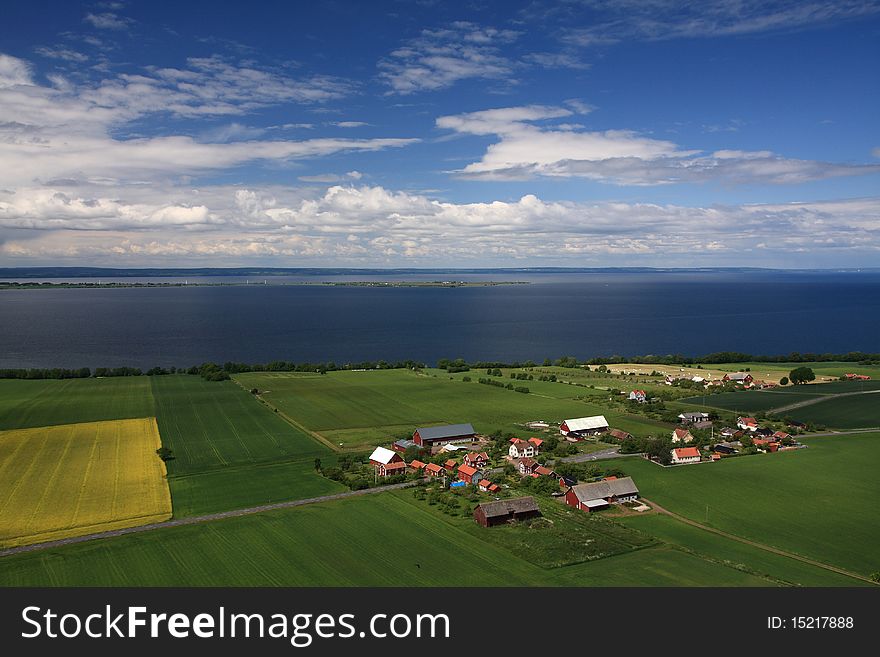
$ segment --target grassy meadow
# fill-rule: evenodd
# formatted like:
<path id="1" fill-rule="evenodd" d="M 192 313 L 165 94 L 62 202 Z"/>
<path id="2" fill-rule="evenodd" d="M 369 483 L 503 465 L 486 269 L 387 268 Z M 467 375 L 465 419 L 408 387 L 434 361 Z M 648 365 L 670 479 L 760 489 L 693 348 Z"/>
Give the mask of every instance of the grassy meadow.
<path id="1" fill-rule="evenodd" d="M 880 463 L 880 432 L 855 435 L 808 439 L 808 448 L 777 453 L 724 459 L 719 462 L 669 468 L 663 468 L 642 459 L 623 459 L 612 462 L 634 478 L 643 495 L 674 512 L 732 534 L 868 576 L 880 569 L 880 553 L 875 549 L 880 540 L 880 525 L 876 521 L 880 495 L 880 484 L 876 476 Z"/>
<path id="2" fill-rule="evenodd" d="M 364 449 L 379 442 L 387 442 L 391 436 L 409 435 L 415 427 L 436 424 L 471 422 L 478 432 L 488 433 L 496 429 L 529 435 L 519 424 L 534 420 L 560 421 L 567 418 L 604 414 L 612 425 L 635 433 L 655 433 L 667 426 L 639 416 L 609 412 L 596 402 L 575 399 L 584 389 L 559 383 L 533 382 L 513 382 L 535 391 L 525 394 L 477 383 L 480 372 L 453 375 L 431 371 L 423 373 L 401 370 L 360 372 L 352 371 L 330 372 L 326 374 L 255 373 L 239 374 L 234 378 L 246 388 L 259 388 L 262 398 L 308 429 L 343 447 Z M 571 396 L 552 396 L 543 394 L 536 383 Z M 467 383 L 461 379 L 469 374 L 473 380 Z"/>
<path id="3" fill-rule="evenodd" d="M 0 431 L 0 546 L 6 547 L 58 539 L 166 520 L 171 516 L 171 499 L 166 481 L 164 463 L 154 454 L 160 443 L 155 419 L 146 418 L 60 425 L 49 427 Z"/>
<path id="4" fill-rule="evenodd" d="M 4 558 L 0 564 L 0 586 L 191 586 L 445 586 L 461 584 L 468 586 L 606 586 L 637 585 L 680 586 L 684 585 L 767 586 L 775 583 L 763 577 L 725 567 L 666 545 L 658 545 L 594 561 L 556 568 L 543 568 L 529 561 L 521 554 L 484 539 L 476 531 L 450 523 L 402 498 L 408 491 L 325 503 L 199 525 L 173 528 Z"/>

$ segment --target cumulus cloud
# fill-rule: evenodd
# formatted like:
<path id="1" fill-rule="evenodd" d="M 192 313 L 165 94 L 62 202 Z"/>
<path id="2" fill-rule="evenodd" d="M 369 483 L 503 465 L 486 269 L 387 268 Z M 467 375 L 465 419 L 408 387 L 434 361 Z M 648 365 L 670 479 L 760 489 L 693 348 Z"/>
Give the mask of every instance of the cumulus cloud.
<path id="1" fill-rule="evenodd" d="M 832 250 L 864 254 L 880 253 L 880 236 L 875 230 L 880 198 L 804 203 L 698 207 L 618 202 L 586 203 L 547 201 L 528 194 L 515 201 L 454 203 L 376 186 L 335 185 L 315 195 L 279 186 L 263 188 L 210 187 L 185 190 L 176 187 L 128 190 L 127 198 L 110 197 L 100 188 L 73 190 L 30 188 L 0 195 L 0 256 L 11 260 L 97 256 L 129 262 L 153 263 L 175 258 L 235 257 L 255 262 L 294 257 L 323 264 L 382 265 L 390 262 L 408 266 L 459 263 L 500 263 L 611 264 L 618 255 L 658 265 L 724 264 L 727 258 L 759 264 L 779 253 Z"/>
<path id="2" fill-rule="evenodd" d="M 463 79 L 505 79 L 510 77 L 516 64 L 501 52 L 501 46 L 511 43 L 519 37 L 520 32 L 490 28 L 483 28 L 468 22 L 457 22 L 447 28 L 434 30 L 423 30 L 417 38 L 411 40 L 379 62 L 380 77 L 394 93 L 407 94 L 419 91 L 432 91 L 446 88 Z"/>
<path id="3" fill-rule="evenodd" d="M 855 175 L 880 171 L 880 165 L 841 164 L 785 158 L 768 151 L 752 151 L 720 150 L 710 154 L 683 149 L 673 142 L 646 137 L 629 130 L 587 131 L 571 124 L 549 125 L 545 121 L 571 116 L 572 111 L 565 108 L 535 105 L 487 110 L 437 118 L 437 127 L 465 134 L 498 136 L 499 140 L 489 146 L 480 161 L 469 164 L 454 173 L 464 177 L 500 180 L 522 180 L 540 176 L 566 178 L 577 177 L 621 185 L 651 185 L 718 180 L 739 183 L 791 184 L 834 177 Z"/>

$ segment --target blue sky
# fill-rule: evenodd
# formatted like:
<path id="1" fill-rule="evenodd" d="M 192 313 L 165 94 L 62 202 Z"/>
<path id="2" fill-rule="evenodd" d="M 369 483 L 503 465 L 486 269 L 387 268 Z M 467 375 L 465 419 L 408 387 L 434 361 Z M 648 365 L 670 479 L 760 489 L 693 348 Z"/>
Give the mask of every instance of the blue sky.
<path id="1" fill-rule="evenodd" d="M 31 3 L 6 0 L 0 42 L 0 261 L 3 265 L 204 266 L 703 266 L 860 267 L 880 265 L 880 1 L 802 2 L 622 0 L 491 2 L 157 2 Z"/>

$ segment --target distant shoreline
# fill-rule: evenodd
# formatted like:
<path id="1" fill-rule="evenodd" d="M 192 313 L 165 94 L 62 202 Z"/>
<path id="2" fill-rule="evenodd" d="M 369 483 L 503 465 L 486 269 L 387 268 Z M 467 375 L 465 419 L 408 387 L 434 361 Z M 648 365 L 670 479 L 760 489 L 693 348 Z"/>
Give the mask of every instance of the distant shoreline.
<path id="1" fill-rule="evenodd" d="M 27 282 L 0 281 L 0 290 L 74 289 L 133 288 L 205 287 L 250 287 L 255 286 L 296 287 L 307 286 L 330 287 L 404 288 L 447 288 L 470 287 L 488 287 L 518 285 L 528 285 L 529 281 L 331 281 L 311 282 L 305 281 L 261 282 L 164 282 Z"/>

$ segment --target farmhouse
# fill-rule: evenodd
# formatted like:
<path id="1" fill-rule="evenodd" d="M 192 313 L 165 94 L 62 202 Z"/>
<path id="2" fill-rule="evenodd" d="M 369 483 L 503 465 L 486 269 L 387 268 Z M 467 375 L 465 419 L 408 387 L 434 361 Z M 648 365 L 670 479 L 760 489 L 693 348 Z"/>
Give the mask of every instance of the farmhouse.
<path id="1" fill-rule="evenodd" d="M 640 492 L 630 476 L 624 478 L 607 479 L 599 482 L 580 484 L 570 487 L 565 496 L 566 505 L 588 512 L 608 507 L 610 504 L 628 501 L 638 498 Z"/>
<path id="2" fill-rule="evenodd" d="M 538 468 L 540 464 L 532 458 L 521 458 L 518 465 L 519 472 L 523 475 L 529 475 L 533 473 Z"/>
<path id="3" fill-rule="evenodd" d="M 425 471 L 428 476 L 436 477 L 445 474 L 445 469 L 439 465 L 434 463 L 428 463 L 425 467 Z"/>
<path id="4" fill-rule="evenodd" d="M 723 378 L 724 381 L 731 382 L 745 386 L 749 386 L 753 382 L 753 378 L 751 374 L 747 372 L 737 372 L 735 373 L 726 374 Z"/>
<path id="5" fill-rule="evenodd" d="M 459 466 L 457 471 L 459 480 L 463 481 L 469 484 L 477 484 L 483 477 L 482 472 L 481 472 L 475 468 L 465 465 Z"/>
<path id="6" fill-rule="evenodd" d="M 506 523 L 512 521 L 517 521 L 540 516 L 541 512 L 533 497 L 524 497 L 479 504 L 474 511 L 474 520 L 483 527 L 488 527 Z"/>
<path id="7" fill-rule="evenodd" d="M 757 431 L 760 428 L 756 419 L 752 417 L 737 417 L 737 427 L 745 431 L 745 430 L 753 432 Z"/>
<path id="8" fill-rule="evenodd" d="M 630 433 L 617 429 L 612 429 L 609 431 L 609 435 L 617 440 L 622 441 L 634 437 Z"/>
<path id="9" fill-rule="evenodd" d="M 471 423 L 459 424 L 417 428 L 413 435 L 413 440 L 417 445 L 430 447 L 436 445 L 440 445 L 457 442 L 472 442 L 476 433 Z"/>
<path id="10" fill-rule="evenodd" d="M 470 467 L 479 468 L 485 467 L 489 462 L 489 457 L 486 451 L 478 453 L 470 452 L 464 456 L 464 463 Z"/>
<path id="11" fill-rule="evenodd" d="M 846 379 L 851 380 L 869 380 L 872 378 L 867 375 L 862 375 L 854 373 L 846 373 L 845 375 Z"/>
<path id="12" fill-rule="evenodd" d="M 694 436 L 686 429 L 677 428 L 672 432 L 671 442 L 676 443 L 680 442 L 689 443 L 694 440 Z"/>
<path id="13" fill-rule="evenodd" d="M 565 420 L 560 426 L 560 433 L 571 439 L 577 440 L 584 436 L 591 435 L 595 435 L 609 430 L 609 424 L 603 415 Z"/>
<path id="14" fill-rule="evenodd" d="M 427 465 L 423 462 L 415 459 L 411 461 L 408 467 L 415 472 L 419 472 L 423 470 Z"/>
<path id="15" fill-rule="evenodd" d="M 678 415 L 681 424 L 695 424 L 709 421 L 709 414 L 704 412 L 685 412 Z"/>
<path id="16" fill-rule="evenodd" d="M 686 447 L 684 448 L 677 448 L 672 450 L 672 462 L 675 464 L 679 464 L 696 463 L 700 461 L 700 455 L 699 450 L 695 447 Z"/>
<path id="17" fill-rule="evenodd" d="M 528 441 L 519 439 L 513 439 L 508 451 L 509 456 L 513 458 L 530 458 L 535 456 L 539 453 L 537 447 L 532 443 Z"/>
<path id="18" fill-rule="evenodd" d="M 407 466 L 403 459 L 398 453 L 383 447 L 376 447 L 370 457 L 370 463 L 374 468 L 379 476 L 385 477 L 396 474 L 403 474 Z"/>
<path id="19" fill-rule="evenodd" d="M 641 403 L 645 403 L 647 400 L 646 392 L 643 390 L 634 390 L 630 392 L 628 399 L 631 401 L 635 401 Z"/>

